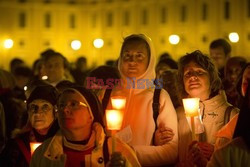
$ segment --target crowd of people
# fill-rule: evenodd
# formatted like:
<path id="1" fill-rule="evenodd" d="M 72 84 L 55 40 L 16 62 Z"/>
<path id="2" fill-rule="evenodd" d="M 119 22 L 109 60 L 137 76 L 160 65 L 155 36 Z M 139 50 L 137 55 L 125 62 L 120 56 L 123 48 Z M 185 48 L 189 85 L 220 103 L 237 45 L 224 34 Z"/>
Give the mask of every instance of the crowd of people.
<path id="1" fill-rule="evenodd" d="M 231 46 L 226 39 L 217 39 L 211 42 L 208 55 L 198 50 L 185 54 L 176 61 L 166 52 L 157 59 L 152 40 L 148 36 L 141 34 L 133 34 L 124 38 L 117 61 L 109 61 L 104 65 L 87 69 L 87 58 L 83 56 L 79 57 L 73 67 L 61 53 L 51 49 L 42 52 L 31 68 L 26 65 L 24 60 L 17 58 L 13 59 L 10 64 L 10 71 L 0 69 L 0 166 L 23 167 L 53 166 L 64 167 L 102 166 L 113 167 L 166 166 L 189 167 L 250 166 L 250 148 L 250 120 L 250 86 L 250 63 L 243 57 L 231 55 Z M 115 96 L 126 97 L 126 104 L 123 110 L 123 118 L 121 128 L 115 134 L 109 130 L 106 118 L 106 110 L 112 109 L 111 98 Z M 190 120 L 181 101 L 185 98 L 199 98 L 199 107 L 198 114 L 195 118 L 195 133 L 190 126 Z M 39 147 L 33 152 L 31 143 L 39 143 Z"/>

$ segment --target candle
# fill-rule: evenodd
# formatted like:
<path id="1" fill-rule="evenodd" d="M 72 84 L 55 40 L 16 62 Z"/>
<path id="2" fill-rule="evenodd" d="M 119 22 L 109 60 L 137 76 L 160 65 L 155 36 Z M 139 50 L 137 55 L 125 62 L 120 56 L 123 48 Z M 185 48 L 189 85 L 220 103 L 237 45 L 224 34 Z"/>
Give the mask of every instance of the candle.
<path id="1" fill-rule="evenodd" d="M 30 142 L 31 156 L 33 154 L 37 147 L 41 145 L 43 143 L 37 142 Z"/>
<path id="2" fill-rule="evenodd" d="M 187 99 L 182 99 L 183 101 L 184 108 L 185 110 L 186 116 L 195 117 L 193 116 L 198 116 L 199 114 L 198 109 L 199 111 L 199 103 L 200 99 L 198 98 L 185 98 Z"/>
<path id="3" fill-rule="evenodd" d="M 121 110 L 125 108 L 126 102 L 126 97 L 120 96 L 115 96 L 111 97 L 111 103 L 113 108 L 119 110 Z"/>
<path id="4" fill-rule="evenodd" d="M 122 120 L 123 116 L 121 111 L 119 110 L 106 110 L 106 114 L 107 128 L 110 130 L 118 130 L 120 129 L 122 124 Z"/>
<path id="5" fill-rule="evenodd" d="M 190 121 L 192 134 L 192 138 L 194 141 L 196 137 L 195 136 L 195 128 L 194 117 L 199 115 L 199 103 L 200 99 L 198 98 L 185 98 L 187 99 L 182 99 L 185 112 L 186 116 L 189 117 L 190 117 Z"/>

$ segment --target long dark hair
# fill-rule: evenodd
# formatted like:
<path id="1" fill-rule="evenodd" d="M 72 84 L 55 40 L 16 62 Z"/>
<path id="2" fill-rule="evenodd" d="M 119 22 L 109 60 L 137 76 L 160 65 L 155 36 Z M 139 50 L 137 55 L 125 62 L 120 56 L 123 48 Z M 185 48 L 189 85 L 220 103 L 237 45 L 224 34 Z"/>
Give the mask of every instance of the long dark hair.
<path id="1" fill-rule="evenodd" d="M 238 119 L 234 133 L 234 134 L 233 138 L 240 137 L 242 137 L 246 144 L 249 150 L 250 150 L 250 120 L 249 122 L 250 116 L 250 86 L 248 86 L 246 94 L 243 100 L 242 104 L 240 108 L 240 111 Z"/>

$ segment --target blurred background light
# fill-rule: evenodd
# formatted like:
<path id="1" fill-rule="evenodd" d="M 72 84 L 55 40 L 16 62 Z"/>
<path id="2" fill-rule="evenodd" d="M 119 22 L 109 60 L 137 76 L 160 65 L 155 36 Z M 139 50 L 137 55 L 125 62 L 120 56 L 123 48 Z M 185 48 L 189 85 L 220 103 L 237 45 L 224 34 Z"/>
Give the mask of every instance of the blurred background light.
<path id="1" fill-rule="evenodd" d="M 170 35 L 169 38 L 169 42 L 173 45 L 177 45 L 179 43 L 180 39 L 181 38 L 177 35 Z"/>
<path id="2" fill-rule="evenodd" d="M 71 43 L 71 48 L 74 50 L 79 50 L 81 47 L 81 42 L 78 40 L 73 40 Z"/>
<path id="3" fill-rule="evenodd" d="M 97 38 L 99 39 L 95 39 L 93 42 L 94 47 L 97 48 L 102 48 L 104 44 L 104 43 L 103 39 Z"/>
<path id="4" fill-rule="evenodd" d="M 8 49 L 12 48 L 14 43 L 12 39 L 6 39 L 4 42 L 4 48 Z"/>
<path id="5" fill-rule="evenodd" d="M 229 35 L 229 40 L 234 43 L 237 43 L 239 41 L 239 37 L 238 33 L 234 32 L 231 32 Z"/>

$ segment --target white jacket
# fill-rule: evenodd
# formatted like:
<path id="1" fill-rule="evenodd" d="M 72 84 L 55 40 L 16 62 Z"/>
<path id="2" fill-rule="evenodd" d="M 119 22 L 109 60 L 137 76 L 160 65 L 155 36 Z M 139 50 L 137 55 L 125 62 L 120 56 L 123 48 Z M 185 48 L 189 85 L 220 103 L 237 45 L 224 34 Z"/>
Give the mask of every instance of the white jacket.
<path id="1" fill-rule="evenodd" d="M 121 132 L 123 128 L 130 127 L 132 131 L 132 139 L 129 143 L 136 150 L 137 156 L 142 166 L 153 166 L 176 163 L 175 162 L 177 158 L 178 144 L 177 119 L 177 115 L 169 95 L 166 91 L 162 89 L 160 96 L 160 101 L 159 114 L 157 120 L 157 125 L 164 123 L 166 127 L 171 128 L 175 134 L 173 140 L 166 144 L 161 146 L 153 146 L 152 141 L 155 129 L 155 123 L 153 117 L 153 111 L 152 107 L 153 97 L 154 92 L 153 81 L 155 78 L 155 53 L 150 39 L 142 35 L 137 35 L 145 40 L 149 43 L 151 53 L 150 57 L 150 61 L 146 72 L 134 80 L 135 82 L 135 88 L 128 88 L 127 85 L 128 80 L 121 71 L 121 55 L 119 59 L 118 68 L 121 74 L 123 80 L 125 84 L 118 88 L 117 87 L 112 90 L 111 96 L 121 95 L 126 97 L 126 105 Z M 151 87 L 147 87 L 145 83 L 151 83 Z M 109 102 L 108 108 L 111 107 Z M 144 85 L 144 89 L 140 87 Z"/>

